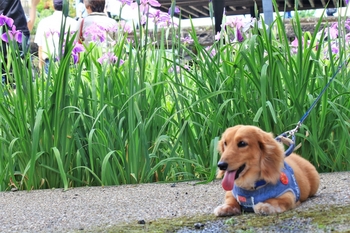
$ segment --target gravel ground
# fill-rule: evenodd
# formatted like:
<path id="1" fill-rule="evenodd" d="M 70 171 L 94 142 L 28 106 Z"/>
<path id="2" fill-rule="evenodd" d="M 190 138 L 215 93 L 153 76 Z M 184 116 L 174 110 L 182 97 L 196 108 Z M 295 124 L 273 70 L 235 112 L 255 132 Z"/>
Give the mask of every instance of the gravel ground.
<path id="1" fill-rule="evenodd" d="M 212 214 L 215 207 L 223 202 L 224 193 L 219 180 L 205 185 L 196 185 L 192 182 L 169 184 L 151 184 L 76 188 L 65 191 L 60 189 L 8 192 L 0 192 L 0 232 L 62 232 L 92 230 L 99 226 L 107 228 L 120 223 L 135 222 L 142 220 L 146 222 L 162 218 L 186 216 L 192 216 L 200 214 Z M 321 173 L 321 184 L 318 192 L 315 197 L 308 200 L 298 207 L 299 211 L 305 210 L 315 205 L 350 205 L 350 172 L 341 172 L 339 173 Z"/>

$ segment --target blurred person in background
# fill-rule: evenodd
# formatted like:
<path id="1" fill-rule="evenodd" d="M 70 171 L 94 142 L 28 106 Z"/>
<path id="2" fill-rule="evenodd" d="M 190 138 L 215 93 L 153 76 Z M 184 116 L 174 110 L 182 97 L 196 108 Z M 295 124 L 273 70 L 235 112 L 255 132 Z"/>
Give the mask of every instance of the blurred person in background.
<path id="1" fill-rule="evenodd" d="M 32 0 L 31 2 L 31 6 L 29 15 L 29 19 L 27 19 L 20 0 L 1 0 L 0 5 L 0 15 L 2 14 L 3 15 L 13 19 L 17 30 L 19 30 L 28 38 L 35 22 L 36 16 L 36 10 L 37 6 L 40 1 L 41 0 Z"/>
<path id="2" fill-rule="evenodd" d="M 59 49 L 59 36 L 64 16 L 62 11 L 63 5 L 63 0 L 53 0 L 54 12 L 52 15 L 45 18 L 40 21 L 38 25 L 34 41 L 38 46 L 39 68 L 42 69 L 44 68 L 47 74 L 50 62 L 50 58 L 52 58 L 54 62 L 59 53 L 58 49 Z M 71 33 L 74 31 L 76 26 L 77 21 L 70 17 L 66 17 L 66 23 L 64 31 L 68 32 L 69 29 Z"/>
<path id="3" fill-rule="evenodd" d="M 119 12 L 120 6 L 120 2 L 117 0 L 106 0 L 105 7 L 105 12 L 107 13 L 108 17 L 112 18 L 113 15 L 111 14 L 118 10 Z"/>
<path id="4" fill-rule="evenodd" d="M 37 11 L 36 13 L 37 6 L 40 1 L 41 0 L 32 0 L 31 3 L 31 5 L 29 15 L 29 19 L 27 19 L 27 24 L 29 31 L 32 31 L 33 28 L 35 23 L 36 17 Z"/>
<path id="5" fill-rule="evenodd" d="M 115 19 L 119 21 L 124 21 L 132 27 L 134 22 L 136 25 L 138 21 L 138 16 L 137 9 L 134 9 L 131 5 L 127 3 L 123 3 L 119 0 L 106 0 L 106 4 L 105 11 L 109 17 Z"/>
<path id="6" fill-rule="evenodd" d="M 31 5 L 29 19 L 27 19 L 20 0 L 0 0 L 0 15 L 4 15 L 14 20 L 13 24 L 16 28 L 15 29 L 22 32 L 22 42 L 18 44 L 21 51 L 21 57 L 28 51 L 29 46 L 30 30 L 32 30 L 36 17 L 36 9 L 38 4 L 41 0 L 32 0 Z M 2 83 L 7 83 L 6 74 L 5 76 L 4 66 L 3 66 L 7 59 L 6 42 L 2 40 L 2 53 L 5 60 L 2 65 Z M 8 27 L 8 31 L 13 29 Z"/>
<path id="7" fill-rule="evenodd" d="M 88 47 L 90 42 L 95 42 L 104 46 L 115 43 L 116 37 L 116 32 L 118 25 L 117 21 L 113 19 L 108 17 L 104 11 L 105 9 L 105 0 L 84 0 L 85 6 L 87 10 L 88 15 L 84 18 L 79 20 L 76 27 L 77 35 L 76 39 L 78 43 L 83 43 Z M 100 41 L 97 40 L 100 38 Z"/>
<path id="8" fill-rule="evenodd" d="M 27 19 L 20 0 L 1 0 L 0 5 L 0 15 L 3 15 L 13 19 L 15 23 L 12 23 L 16 26 L 16 30 L 18 30 L 22 32 L 23 38 L 22 38 L 24 43 L 21 44 L 25 44 L 28 46 L 29 39 L 30 35 L 30 31 L 31 31 L 34 25 L 36 17 L 36 10 L 37 6 L 40 1 L 41 0 L 32 0 L 31 2 L 31 6 L 29 15 L 29 19 Z M 11 30 L 11 27 L 7 29 Z M 22 48 L 25 49 L 27 48 Z M 5 53 L 6 55 L 6 50 Z"/>
<path id="9" fill-rule="evenodd" d="M 76 4 L 77 12 L 76 10 L 77 14 L 76 19 L 78 20 L 87 16 L 88 15 L 84 2 L 84 0 L 79 0 L 79 2 L 77 6 Z"/>

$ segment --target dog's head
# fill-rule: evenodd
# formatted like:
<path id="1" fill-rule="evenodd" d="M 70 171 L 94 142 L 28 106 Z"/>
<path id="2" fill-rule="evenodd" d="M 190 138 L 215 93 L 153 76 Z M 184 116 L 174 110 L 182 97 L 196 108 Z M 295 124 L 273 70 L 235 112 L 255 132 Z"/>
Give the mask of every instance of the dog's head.
<path id="1" fill-rule="evenodd" d="M 221 156 L 218 166 L 221 171 L 225 171 L 225 176 L 222 184 L 225 190 L 232 190 L 233 186 L 233 182 L 241 188 L 250 189 L 254 188 L 255 182 L 262 179 L 271 183 L 276 183 L 279 178 L 281 170 L 283 166 L 284 156 L 284 150 L 282 144 L 276 141 L 272 134 L 262 131 L 259 127 L 251 126 L 237 125 L 237 126 L 226 129 L 219 142 L 218 149 L 221 155 Z"/>

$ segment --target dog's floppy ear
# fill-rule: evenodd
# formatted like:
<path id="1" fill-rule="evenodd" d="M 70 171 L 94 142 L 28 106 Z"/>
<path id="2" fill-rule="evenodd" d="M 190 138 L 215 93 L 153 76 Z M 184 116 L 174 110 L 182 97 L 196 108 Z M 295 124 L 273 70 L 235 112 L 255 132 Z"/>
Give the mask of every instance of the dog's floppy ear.
<path id="1" fill-rule="evenodd" d="M 223 153 L 224 149 L 224 145 L 222 136 L 217 145 L 217 150 L 219 151 L 220 155 Z M 217 169 L 216 176 L 217 179 L 221 179 L 224 175 L 225 171 Z"/>
<path id="2" fill-rule="evenodd" d="M 221 140 L 219 140 L 217 148 L 220 154 L 222 154 L 224 151 L 224 142 L 222 137 Z"/>
<path id="3" fill-rule="evenodd" d="M 261 130 L 259 140 L 259 144 L 261 152 L 260 165 L 262 178 L 267 182 L 276 183 L 280 176 L 281 171 L 283 166 L 284 156 L 284 152 L 283 145 L 276 141 L 271 133 L 267 133 Z"/>

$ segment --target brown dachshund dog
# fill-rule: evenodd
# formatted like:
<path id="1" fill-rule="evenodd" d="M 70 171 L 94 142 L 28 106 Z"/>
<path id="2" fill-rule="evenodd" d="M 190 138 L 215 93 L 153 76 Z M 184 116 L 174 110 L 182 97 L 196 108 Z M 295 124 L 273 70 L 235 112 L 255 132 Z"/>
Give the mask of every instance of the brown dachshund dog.
<path id="1" fill-rule="evenodd" d="M 293 153 L 285 158 L 283 145 L 275 139 L 271 133 L 264 132 L 259 127 L 251 126 L 237 125 L 237 126 L 226 129 L 221 138 L 218 149 L 221 155 L 221 158 L 218 164 L 220 170 L 219 175 L 224 175 L 222 182 L 222 186 L 226 190 L 225 203 L 217 207 L 214 211 L 216 216 L 228 216 L 240 214 L 242 211 L 249 211 L 264 215 L 269 214 L 280 213 L 294 208 L 309 197 L 314 195 L 318 189 L 320 180 L 319 175 L 314 166 L 309 162 L 298 155 Z"/>

